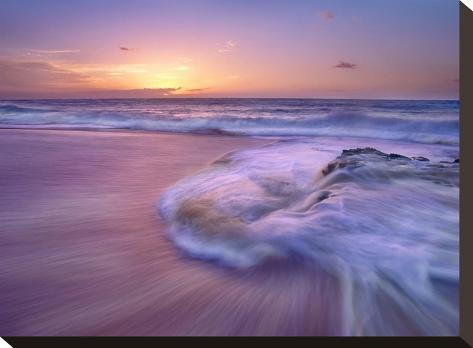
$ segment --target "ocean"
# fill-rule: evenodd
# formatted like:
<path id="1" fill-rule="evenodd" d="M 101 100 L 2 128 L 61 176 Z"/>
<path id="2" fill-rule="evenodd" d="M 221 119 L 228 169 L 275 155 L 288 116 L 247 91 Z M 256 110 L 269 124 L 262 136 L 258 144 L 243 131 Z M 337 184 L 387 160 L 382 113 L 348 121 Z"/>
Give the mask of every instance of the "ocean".
<path id="1" fill-rule="evenodd" d="M 104 100 L 44 100 L 0 101 L 0 125 L 5 127 L 22 126 L 54 128 L 81 128 L 100 129 L 105 128 L 171 132 L 264 136 L 351 136 L 381 139 L 404 140 L 425 143 L 435 143 L 458 144 L 459 134 L 459 101 L 395 101 L 373 100 L 329 100 L 307 99 L 116 99 Z"/>
<path id="2" fill-rule="evenodd" d="M 229 152 L 176 181 L 148 205 L 155 206 L 156 217 L 165 220 L 167 237 L 185 255 L 241 272 L 269 263 L 301 263 L 321 270 L 335 279 L 339 289 L 341 335 L 389 335 L 407 331 L 428 335 L 458 335 L 459 233 L 459 101 L 318 100 L 313 99 L 145 99 L 141 100 L 50 100 L 0 101 L 0 128 L 119 130 L 200 134 L 209 137 L 264 138 L 268 144 Z"/>

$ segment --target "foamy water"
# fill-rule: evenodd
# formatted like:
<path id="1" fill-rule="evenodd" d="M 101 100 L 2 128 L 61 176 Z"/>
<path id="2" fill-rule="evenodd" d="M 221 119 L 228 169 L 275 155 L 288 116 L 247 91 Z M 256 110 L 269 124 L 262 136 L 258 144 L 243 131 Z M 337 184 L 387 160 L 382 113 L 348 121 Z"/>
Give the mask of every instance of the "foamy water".
<path id="1" fill-rule="evenodd" d="M 458 101 L 372 101 L 273 99 L 170 99 L 166 100 L 110 100 L 0 101 L 0 127 L 119 129 L 277 137 L 271 145 L 229 153 L 171 186 L 157 199 L 156 208 L 167 224 L 166 234 L 177 248 L 190 256 L 244 272 L 275 261 L 277 265 L 299 261 L 332 276 L 340 290 L 340 303 L 331 307 L 341 319 L 341 333 L 347 335 L 387 335 L 409 332 L 428 335 L 458 335 L 459 231 L 459 136 Z M 291 303 L 293 294 L 287 293 L 287 302 Z"/>
<path id="2" fill-rule="evenodd" d="M 158 206 L 161 214 L 168 223 L 170 238 L 190 255 L 215 261 L 231 267 L 246 268 L 272 260 L 298 258 L 323 268 L 337 278 L 342 291 L 344 333 L 350 335 L 392 334 L 408 327 L 428 335 L 454 335 L 458 328 L 458 308 L 457 297 L 459 274 L 458 244 L 459 222 L 458 176 L 459 166 L 450 147 L 417 145 L 409 149 L 403 144 L 347 139 L 334 141 L 325 139 L 282 141 L 257 149 L 227 154 L 199 173 L 179 182 L 162 196 Z M 343 147 L 365 143 L 388 149 L 405 150 L 409 158 L 365 147 L 342 152 Z"/>
<path id="3" fill-rule="evenodd" d="M 34 101 L 0 101 L 0 125 L 7 127 L 20 127 L 29 126 L 43 128 L 105 128 L 213 134 L 217 133 L 261 136 L 356 136 L 365 138 L 403 140 L 426 143 L 437 143 L 458 144 L 459 121 L 458 116 L 459 101 L 390 101 L 346 100 L 284 99 L 157 99 L 125 100 L 56 100 Z"/>

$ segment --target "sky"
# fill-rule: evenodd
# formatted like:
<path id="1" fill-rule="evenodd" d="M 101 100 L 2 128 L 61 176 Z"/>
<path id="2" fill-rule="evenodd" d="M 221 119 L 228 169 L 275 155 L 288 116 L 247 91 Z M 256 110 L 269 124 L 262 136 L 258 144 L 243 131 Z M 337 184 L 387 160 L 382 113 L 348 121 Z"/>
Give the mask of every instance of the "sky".
<path id="1" fill-rule="evenodd" d="M 136 0 L 132 1 L 100 0 L 67 1 L 59 0 L 0 0 L 0 99 L 56 98 L 207 97 L 268 97 L 396 99 L 458 99 L 459 81 L 459 2 L 455 0 L 359 0 Z"/>

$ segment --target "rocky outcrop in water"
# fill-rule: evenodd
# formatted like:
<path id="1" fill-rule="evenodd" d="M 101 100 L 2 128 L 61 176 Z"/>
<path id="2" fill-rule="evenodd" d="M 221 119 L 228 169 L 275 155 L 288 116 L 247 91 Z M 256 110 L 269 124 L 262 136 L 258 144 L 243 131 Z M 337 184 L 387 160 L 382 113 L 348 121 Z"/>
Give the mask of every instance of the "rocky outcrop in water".
<path id="1" fill-rule="evenodd" d="M 373 148 L 366 148 L 360 148 L 343 150 L 341 155 L 327 165 L 322 171 L 323 175 L 327 176 L 342 168 L 346 171 L 338 173 L 341 174 L 349 172 L 354 174 L 355 171 L 365 178 L 370 178 L 370 180 L 392 180 L 397 179 L 426 180 L 439 184 L 449 186 L 458 186 L 458 166 L 453 165 L 459 163 L 459 159 L 452 162 L 446 161 L 436 162 L 432 162 L 427 158 L 422 156 L 414 157 L 408 157 L 400 154 L 392 153 L 388 154 Z"/>
<path id="2" fill-rule="evenodd" d="M 343 150 L 342 153 L 336 160 L 329 163 L 327 167 L 322 171 L 325 176 L 331 173 L 336 169 L 349 167 L 352 168 L 356 168 L 362 165 L 368 159 L 371 161 L 389 161 L 393 160 L 400 161 L 410 161 L 414 160 L 421 161 L 429 161 L 429 159 L 422 157 L 413 157 L 412 159 L 406 156 L 394 153 L 388 154 L 373 148 L 368 147 L 366 148 L 360 148 Z"/>

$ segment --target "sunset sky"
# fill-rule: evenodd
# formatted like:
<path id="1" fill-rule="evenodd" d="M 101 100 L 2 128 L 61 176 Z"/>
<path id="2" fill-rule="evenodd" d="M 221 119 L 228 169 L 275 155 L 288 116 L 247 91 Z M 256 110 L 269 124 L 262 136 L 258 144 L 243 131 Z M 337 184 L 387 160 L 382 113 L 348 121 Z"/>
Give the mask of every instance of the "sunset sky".
<path id="1" fill-rule="evenodd" d="M 64 98 L 153 97 L 188 96 L 197 97 L 268 97 L 458 99 L 459 59 L 458 1 L 453 0 L 361 0 L 272 0 L 213 0 L 166 1 L 154 0 L 120 1 L 0 0 L 0 99 L 31 98 Z"/>

